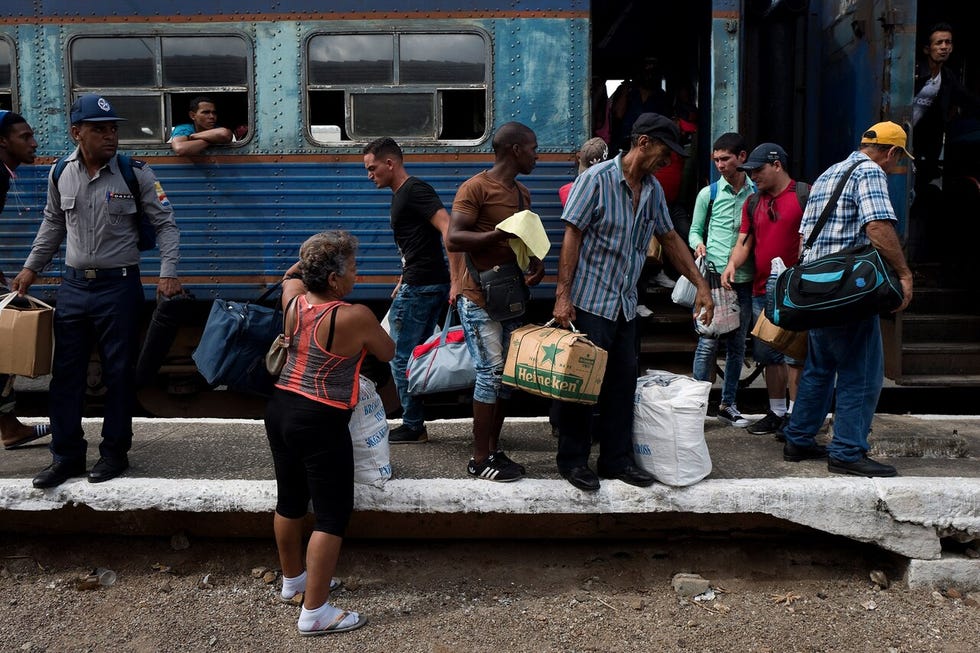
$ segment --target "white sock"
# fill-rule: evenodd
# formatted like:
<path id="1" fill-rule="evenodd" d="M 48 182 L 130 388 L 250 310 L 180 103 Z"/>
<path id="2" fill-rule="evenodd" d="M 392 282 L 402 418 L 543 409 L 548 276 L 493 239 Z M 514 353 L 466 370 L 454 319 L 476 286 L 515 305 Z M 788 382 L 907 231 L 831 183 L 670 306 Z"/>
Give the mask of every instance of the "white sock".
<path id="1" fill-rule="evenodd" d="M 311 631 L 322 630 L 337 619 L 344 612 L 328 603 L 324 603 L 323 605 L 313 610 L 308 610 L 304 605 L 302 609 L 297 624 L 300 631 Z"/>
<path id="2" fill-rule="evenodd" d="M 297 594 L 305 591 L 307 576 L 305 569 L 301 574 L 296 577 L 290 578 L 283 576 L 281 594 L 282 598 L 288 600 L 292 598 Z"/>
<path id="3" fill-rule="evenodd" d="M 781 397 L 777 399 L 769 398 L 770 409 L 776 416 L 781 417 L 787 413 L 785 399 Z"/>
<path id="4" fill-rule="evenodd" d="M 788 413 L 792 414 L 795 403 L 795 401 L 794 400 L 790 400 L 789 404 Z"/>

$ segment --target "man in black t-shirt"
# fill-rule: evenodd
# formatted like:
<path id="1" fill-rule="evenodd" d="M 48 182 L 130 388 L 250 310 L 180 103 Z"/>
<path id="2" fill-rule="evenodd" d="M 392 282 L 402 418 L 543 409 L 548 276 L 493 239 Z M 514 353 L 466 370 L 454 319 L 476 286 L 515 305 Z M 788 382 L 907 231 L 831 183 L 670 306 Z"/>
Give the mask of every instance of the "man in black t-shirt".
<path id="1" fill-rule="evenodd" d="M 32 128 L 22 116 L 10 111 L 0 110 L 0 215 L 4 212 L 9 190 L 16 177 L 15 170 L 22 164 L 30 164 L 34 162 L 37 145 Z M 12 449 L 34 441 L 49 434 L 49 424 L 23 425 L 14 414 L 16 398 L 13 388 L 13 375 L 0 374 L 0 441 L 5 449 Z M 31 209 L 19 198 L 19 193 L 15 190 L 10 212 L 19 215 Z M 0 269 L 0 285 L 6 294 L 7 281 Z"/>
<path id="2" fill-rule="evenodd" d="M 390 334 L 397 346 L 391 366 L 403 410 L 403 424 L 389 433 L 389 443 L 427 442 L 421 398 L 409 396 L 406 367 L 413 349 L 432 335 L 450 295 L 450 275 L 445 260 L 443 243 L 449 222 L 449 215 L 432 187 L 423 181 L 408 175 L 404 168 L 402 151 L 394 139 L 378 138 L 363 149 L 365 167 L 369 178 L 380 188 L 390 188 L 393 193 L 391 209 L 391 224 L 395 240 L 402 258 L 402 276 L 392 294 L 393 300 L 389 313 Z"/>

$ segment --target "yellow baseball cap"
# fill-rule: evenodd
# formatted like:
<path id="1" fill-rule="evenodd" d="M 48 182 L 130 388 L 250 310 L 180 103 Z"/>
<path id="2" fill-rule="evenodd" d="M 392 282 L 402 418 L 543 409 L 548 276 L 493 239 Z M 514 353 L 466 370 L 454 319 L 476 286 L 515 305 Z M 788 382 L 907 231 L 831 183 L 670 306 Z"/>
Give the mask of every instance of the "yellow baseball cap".
<path id="1" fill-rule="evenodd" d="M 907 141 L 907 134 L 901 126 L 893 122 L 887 121 L 874 124 L 862 135 L 861 144 L 876 144 L 896 146 L 902 149 L 908 157 L 912 158 L 912 155 L 906 147 Z"/>

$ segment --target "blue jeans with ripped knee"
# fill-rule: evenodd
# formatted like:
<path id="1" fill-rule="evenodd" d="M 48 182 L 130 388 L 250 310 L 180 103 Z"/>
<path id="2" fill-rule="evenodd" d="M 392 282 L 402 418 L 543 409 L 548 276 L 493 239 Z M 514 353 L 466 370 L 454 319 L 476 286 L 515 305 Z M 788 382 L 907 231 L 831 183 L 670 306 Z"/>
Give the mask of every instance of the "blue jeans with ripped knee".
<path id="1" fill-rule="evenodd" d="M 461 295 L 457 300 L 457 307 L 461 320 L 468 348 L 474 360 L 476 371 L 476 381 L 473 396 L 475 401 L 490 404 L 495 404 L 498 398 L 505 399 L 510 398 L 511 388 L 501 385 L 502 372 L 512 332 L 522 324 L 522 320 L 518 318 L 501 322 L 490 319 L 485 309 Z"/>

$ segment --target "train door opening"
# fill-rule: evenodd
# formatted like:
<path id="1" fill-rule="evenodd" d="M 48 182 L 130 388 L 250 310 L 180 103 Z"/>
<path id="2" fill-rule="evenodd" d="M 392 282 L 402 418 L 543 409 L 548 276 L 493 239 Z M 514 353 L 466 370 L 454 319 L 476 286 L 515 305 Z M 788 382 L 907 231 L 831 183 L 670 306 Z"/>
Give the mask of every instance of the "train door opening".
<path id="1" fill-rule="evenodd" d="M 698 190 L 707 183 L 710 170 L 708 151 L 711 139 L 711 50 L 712 0 L 695 0 L 673 3 L 614 0 L 605 2 L 592 2 L 591 136 L 600 136 L 608 142 L 610 157 L 628 149 L 632 124 L 641 113 L 655 112 L 676 120 L 689 157 L 674 155 L 670 164 L 656 173 L 666 196 L 675 230 L 686 243 L 691 222 L 690 217 Z M 688 311 L 671 303 L 666 285 L 679 274 L 669 266 L 648 263 L 639 279 L 639 303 L 650 310 L 641 325 L 640 353 L 659 368 L 688 373 L 695 344 Z"/>
<path id="2" fill-rule="evenodd" d="M 913 123 L 911 146 L 915 159 L 915 196 L 910 213 L 908 240 L 908 255 L 912 263 L 930 264 L 943 263 L 940 280 L 943 285 L 965 287 L 972 276 L 968 274 L 966 257 L 950 255 L 951 242 L 976 242 L 980 236 L 980 222 L 977 218 L 977 208 L 980 204 L 980 43 L 970 37 L 970 29 L 975 22 L 971 4 L 948 0 L 938 0 L 931 2 L 918 2 L 916 10 L 916 62 L 911 119 Z"/>
<path id="3" fill-rule="evenodd" d="M 682 3 L 660 3 L 614 0 L 592 3 L 592 111 L 593 133 L 606 139 L 610 145 L 610 156 L 627 149 L 632 121 L 642 112 L 653 111 L 678 120 L 687 139 L 694 142 L 694 153 L 676 189 L 665 189 L 690 209 L 697 190 L 708 169 L 698 161 L 708 159 L 697 155 L 697 135 L 700 127 L 710 125 L 709 59 L 710 42 L 711 0 L 698 0 Z"/>

